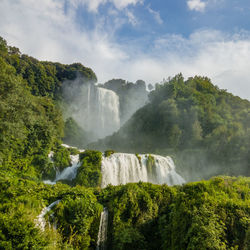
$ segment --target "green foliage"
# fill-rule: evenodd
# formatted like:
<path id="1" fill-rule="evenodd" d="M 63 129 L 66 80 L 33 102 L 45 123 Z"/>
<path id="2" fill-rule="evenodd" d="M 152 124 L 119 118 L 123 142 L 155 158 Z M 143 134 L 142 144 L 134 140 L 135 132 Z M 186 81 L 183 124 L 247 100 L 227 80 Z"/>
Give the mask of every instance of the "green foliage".
<path id="1" fill-rule="evenodd" d="M 80 153 L 75 149 L 67 149 L 60 146 L 60 139 L 63 135 L 64 125 L 62 115 L 54 101 L 60 101 L 62 97 L 62 81 L 67 80 L 73 81 L 78 75 L 86 81 L 95 82 L 96 78 L 93 72 L 80 64 L 64 65 L 58 63 L 42 62 L 22 54 L 17 48 L 8 46 L 5 40 L 0 37 L 0 226 L 0 249 L 95 249 L 102 205 L 109 209 L 108 242 L 108 249 L 249 249 L 250 227 L 250 179 L 246 178 L 217 177 L 210 180 L 173 187 L 155 185 L 146 183 L 130 184 L 106 188 L 100 191 L 102 152 L 88 150 L 80 155 L 81 163 L 74 184 L 80 184 L 74 187 L 59 183 L 52 185 L 46 185 L 40 181 L 42 177 L 51 177 L 55 175 L 55 167 L 62 169 L 70 164 L 69 154 Z M 185 164 L 194 155 L 205 154 L 209 162 L 223 164 L 229 173 L 249 173 L 250 141 L 250 105 L 248 101 L 243 100 L 213 86 L 208 78 L 194 77 L 185 81 L 180 74 L 162 85 L 157 85 L 155 90 L 150 95 L 150 103 L 136 113 L 120 132 L 107 139 L 112 147 L 122 140 L 124 148 L 137 152 L 145 150 L 164 152 L 181 152 L 182 156 L 179 161 Z M 65 136 L 67 141 L 80 144 L 76 137 L 78 131 L 83 139 L 85 135 L 72 119 L 66 121 Z M 36 224 L 36 220 L 42 209 L 57 200 L 61 200 L 45 218 L 47 222 L 44 232 Z M 154 173 L 155 159 L 148 154 L 148 173 Z M 119 89 L 134 90 L 135 86 L 128 83 L 119 85 Z M 59 228 L 52 230 L 48 225 L 48 221 L 56 221 Z M 48 152 L 54 151 L 53 163 L 48 158 Z M 142 81 L 135 84 L 139 88 L 145 88 Z M 107 150 L 106 157 L 114 152 Z M 194 160 L 195 166 L 201 164 Z"/>
<path id="2" fill-rule="evenodd" d="M 154 177 L 157 176 L 156 171 L 155 160 L 153 156 L 152 155 L 148 155 L 147 158 L 147 165 L 146 163 L 147 168 L 148 178 L 153 182 L 155 182 Z"/>
<path id="3" fill-rule="evenodd" d="M 100 197 L 102 202 L 108 207 L 109 213 L 109 219 L 108 246 L 109 249 L 160 249 L 160 243 L 157 230 L 157 225 L 156 223 L 158 214 L 163 204 L 169 204 L 171 197 L 175 192 L 165 185 L 161 187 L 151 184 L 140 183 L 138 184 L 128 184 L 124 186 L 119 186 L 115 187 L 109 186 L 103 190 Z"/>
<path id="4" fill-rule="evenodd" d="M 15 71 L 13 67 L 8 65 L 1 57 L 0 59 L 0 111 L 0 164 L 11 165 L 14 160 L 22 158 L 31 158 L 33 164 L 37 164 L 41 158 L 47 157 L 49 149 L 59 138 L 62 134 L 63 121 L 60 112 L 47 97 L 35 97 L 30 94 L 28 89 L 23 85 L 22 78 L 15 75 Z"/>
<path id="5" fill-rule="evenodd" d="M 115 134 L 99 141 L 94 146 L 101 149 L 110 147 L 117 151 L 135 152 L 148 152 L 161 154 L 165 155 L 165 152 L 171 152 L 179 159 L 179 155 L 188 150 L 199 150 L 202 155 L 206 154 L 206 166 L 221 166 L 216 171 L 211 171 L 208 177 L 219 174 L 242 175 L 249 175 L 250 135 L 250 102 L 239 98 L 213 85 L 208 78 L 196 76 L 185 81 L 182 75 L 180 74 L 162 84 L 156 84 L 155 90 L 149 93 L 149 98 L 150 102 L 142 108 L 138 110 L 126 124 Z M 192 167 L 193 163 L 186 161 L 182 167 L 188 169 Z M 195 160 L 198 162 L 199 158 Z"/>
<path id="6" fill-rule="evenodd" d="M 17 177 L 10 172 L 6 173 L 1 172 L 0 175 L 0 246 L 1 249 L 90 249 L 94 249 L 96 244 L 100 215 L 102 207 L 97 201 L 96 197 L 91 190 L 79 186 L 73 188 L 60 183 L 53 186 L 44 184 L 40 182 Z M 41 212 L 43 207 L 48 205 L 56 200 L 60 200 L 60 203 L 54 207 L 49 216 L 45 216 L 47 221 L 45 231 L 41 231 L 39 227 L 35 226 L 37 217 Z M 50 219 L 57 223 L 57 230 L 50 229 L 47 222 Z"/>
<path id="7" fill-rule="evenodd" d="M 164 243 L 165 248 L 176 249 L 247 249 L 245 243 L 247 230 L 250 225 L 249 214 L 250 210 L 249 197 L 249 180 L 245 179 L 236 179 L 225 177 L 217 177 L 208 182 L 202 182 L 187 184 L 181 188 L 170 208 L 169 217 L 161 217 L 165 224 L 165 229 L 163 229 L 162 234 L 171 236 L 165 238 Z"/>
<path id="8" fill-rule="evenodd" d="M 0 212 L 0 248 L 3 249 L 44 249 L 48 244 L 48 243 L 45 237 L 41 237 L 41 235 L 38 228 L 35 228 L 34 223 L 28 219 L 27 211 L 23 211 L 23 210 L 19 208 L 14 211 L 9 211 L 5 213 Z"/>
<path id="9" fill-rule="evenodd" d="M 183 186 L 168 187 L 167 185 L 155 185 L 147 183 L 130 184 L 118 186 L 110 186 L 100 191 L 88 189 L 80 186 L 72 187 L 59 183 L 53 186 L 26 178 L 19 178 L 11 171 L 2 168 L 0 175 L 0 247 L 6 249 L 94 249 L 96 244 L 100 215 L 103 207 L 100 203 L 107 207 L 109 212 L 108 239 L 108 249 L 241 249 L 249 249 L 250 205 L 250 178 L 217 177 L 210 180 L 187 184 Z M 61 200 L 59 204 L 55 206 L 47 219 L 57 222 L 57 230 L 50 230 L 48 222 L 44 232 L 35 226 L 35 220 L 42 208 L 57 200 Z M 82 160 L 88 155 L 82 155 Z M 93 152 L 91 158 L 95 158 Z"/>
<path id="10" fill-rule="evenodd" d="M 72 155 L 76 155 L 80 154 L 80 152 L 77 148 L 73 147 L 69 147 L 71 148 L 68 148 L 68 150 L 71 156 Z"/>
<path id="11" fill-rule="evenodd" d="M 96 77 L 92 70 L 83 66 L 79 63 L 68 65 L 57 63 L 39 61 L 34 58 L 21 54 L 18 48 L 8 46 L 5 40 L 0 37 L 0 165 L 17 172 L 18 170 L 20 175 L 29 175 L 35 178 L 52 178 L 55 174 L 55 170 L 53 165 L 48 159 L 48 154 L 54 146 L 58 144 L 63 136 L 64 128 L 64 123 L 61 110 L 59 110 L 58 104 L 64 103 L 63 96 L 63 83 L 66 79 L 70 84 L 74 84 L 74 80 L 78 77 L 82 79 L 81 83 L 92 83 L 96 82 Z M 79 146 L 86 143 L 86 134 L 70 117 L 66 122 L 65 133 L 65 140 L 71 144 Z M 56 150 L 54 162 L 56 168 L 62 169 L 69 165 L 69 159 L 68 152 L 62 148 Z"/>
<path id="12" fill-rule="evenodd" d="M 135 154 L 141 166 L 142 163 L 141 162 L 141 156 L 139 154 Z"/>
<path id="13" fill-rule="evenodd" d="M 99 187 L 101 184 L 101 171 L 102 153 L 98 151 L 88 150 L 87 150 L 80 154 L 81 165 L 78 169 L 76 178 L 74 182 L 77 185 L 81 185 L 87 187 Z"/>
<path id="14" fill-rule="evenodd" d="M 105 158 L 106 157 L 110 157 L 109 156 L 115 153 L 115 151 L 113 150 L 106 150 L 104 153 Z"/>
<path id="15" fill-rule="evenodd" d="M 103 208 L 97 201 L 96 198 L 91 191 L 78 186 L 77 191 L 81 190 L 81 194 L 80 194 L 75 197 L 71 195 L 66 195 L 56 208 L 54 212 L 54 216 L 55 216 L 58 224 L 59 230 L 63 236 L 64 241 L 71 245 L 76 249 L 89 249 L 90 246 L 94 247 L 96 243 L 97 237 L 100 218 L 99 218 Z"/>
<path id="16" fill-rule="evenodd" d="M 109 219 L 108 248 L 111 249 L 249 249 L 248 239 L 250 223 L 250 182 L 249 178 L 216 177 L 208 181 L 203 181 L 195 183 L 190 183 L 180 187 L 168 187 L 165 185 L 160 186 L 146 183 L 130 184 L 115 187 L 109 186 L 100 193 L 100 200 L 108 207 L 109 213 Z"/>
<path id="17" fill-rule="evenodd" d="M 51 245 L 57 246 L 57 243 L 53 241 L 55 240 L 56 234 L 49 230 L 43 233 L 35 225 L 35 219 L 38 214 L 41 207 L 42 198 L 46 197 L 45 193 L 48 191 L 43 184 L 37 185 L 37 183 L 33 181 L 15 177 L 11 172 L 5 173 L 1 170 L 0 179 L 0 198 L 1 202 L 0 209 L 0 249 L 45 249 L 43 248 L 51 249 Z M 58 243 L 60 240 L 58 237 Z"/>
<path id="18" fill-rule="evenodd" d="M 64 136 L 63 140 L 66 144 L 73 145 L 79 148 L 84 147 L 88 142 L 88 138 L 86 132 L 76 123 L 74 119 L 70 117 L 66 120 L 65 125 L 64 132 Z"/>
<path id="19" fill-rule="evenodd" d="M 71 164 L 70 154 L 70 150 L 69 149 L 62 146 L 58 144 L 55 149 L 54 151 L 53 158 L 54 167 L 61 172 L 64 168 L 69 167 Z"/>
<path id="20" fill-rule="evenodd" d="M 26 83 L 30 88 L 31 93 L 36 96 L 46 96 L 50 97 L 54 99 L 61 100 L 62 96 L 62 85 L 65 80 L 71 80 L 73 85 L 73 81 L 78 77 L 82 78 L 83 82 L 95 83 L 97 80 L 96 76 L 93 71 L 89 68 L 84 67 L 81 63 L 77 63 L 66 65 L 58 63 L 47 62 L 43 62 L 36 59 L 20 53 L 19 49 L 14 47 L 8 46 L 4 40 L 0 37 L 0 56 L 4 58 L 8 64 L 13 66 L 19 76 L 23 78 Z"/>

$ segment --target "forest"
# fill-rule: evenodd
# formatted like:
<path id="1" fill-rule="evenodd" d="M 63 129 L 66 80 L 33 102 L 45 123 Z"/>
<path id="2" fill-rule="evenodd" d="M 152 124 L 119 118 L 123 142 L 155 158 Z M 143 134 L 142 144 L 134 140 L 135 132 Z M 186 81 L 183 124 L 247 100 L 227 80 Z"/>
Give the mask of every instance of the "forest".
<path id="1" fill-rule="evenodd" d="M 4 39 L 0 37 L 0 236 L 0 249 L 96 249 L 100 219 L 104 208 L 108 208 L 109 214 L 106 248 L 112 249 L 250 249 L 250 243 L 250 102 L 239 98 L 213 85 L 209 78 L 196 76 L 185 80 L 181 73 L 162 84 L 156 84 L 155 89 L 148 94 L 148 103 L 137 110 L 129 120 L 113 135 L 88 145 L 83 153 L 76 148 L 62 146 L 63 142 L 79 148 L 86 139 L 86 133 L 73 118 L 64 116 L 63 112 L 68 103 L 63 94 L 63 86 L 65 81 L 74 85 L 76 78 L 80 78 L 82 83 L 97 84 L 97 77 L 92 70 L 78 63 L 68 65 L 41 61 L 21 53 L 18 48 L 9 46 Z M 101 168 L 103 160 L 111 157 L 116 152 L 132 152 L 141 161 L 139 153 L 150 153 L 172 156 L 177 166 L 177 170 L 183 173 L 186 180 L 193 181 L 191 175 L 195 176 L 193 182 L 173 186 L 139 182 L 124 185 L 101 187 L 102 173 Z M 104 84 L 108 89 L 116 89 L 126 108 L 129 108 L 130 89 L 140 88 L 143 101 L 145 97 L 145 82 L 139 81 L 134 85 L 118 80 L 112 80 Z M 43 180 L 54 180 L 57 174 L 71 165 L 71 156 L 79 154 L 79 164 L 75 178 L 71 180 L 60 180 L 54 185 L 45 184 Z M 57 201 L 56 205 L 44 217 L 46 222 L 43 228 L 39 223 L 38 218 L 44 208 Z M 154 156 L 149 156 L 151 164 L 148 168 L 154 169 Z M 53 156 L 48 156 L 53 150 Z"/>

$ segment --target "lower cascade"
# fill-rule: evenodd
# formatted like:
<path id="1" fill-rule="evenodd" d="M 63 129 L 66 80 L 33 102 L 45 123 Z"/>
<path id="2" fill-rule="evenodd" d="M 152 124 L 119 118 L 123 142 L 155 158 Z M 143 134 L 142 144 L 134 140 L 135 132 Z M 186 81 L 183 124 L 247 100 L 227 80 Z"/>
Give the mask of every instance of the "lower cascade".
<path id="1" fill-rule="evenodd" d="M 97 246 L 96 250 L 105 250 L 106 248 L 107 235 L 108 225 L 108 209 L 106 208 L 104 208 L 103 212 L 101 214 L 99 229 L 98 234 Z"/>
<path id="2" fill-rule="evenodd" d="M 55 180 L 51 181 L 49 180 L 45 180 L 44 182 L 45 184 L 49 184 L 53 185 L 56 184 L 57 181 L 62 180 L 71 180 L 75 179 L 75 178 L 77 174 L 77 170 L 80 165 L 79 159 L 79 155 L 70 155 L 71 162 L 71 166 L 70 166 L 66 168 L 61 172 L 57 172 Z"/>
<path id="3" fill-rule="evenodd" d="M 108 185 L 118 185 L 133 182 L 150 182 L 156 184 L 180 185 L 186 182 L 175 170 L 175 166 L 172 158 L 168 156 L 164 157 L 159 155 L 139 154 L 114 153 L 107 157 L 105 157 L 103 153 L 101 168 L 102 178 L 101 187 L 104 188 Z M 48 184 L 55 184 L 59 180 L 72 180 L 76 178 L 78 169 L 81 163 L 79 159 L 79 155 L 71 155 L 71 166 L 67 167 L 60 173 L 58 172 L 54 181 L 43 181 Z M 96 250 L 105 250 L 106 248 L 108 227 L 108 209 L 104 208 L 101 214 L 97 242 Z M 41 214 L 37 217 L 36 222 L 37 227 L 40 227 L 44 231 L 46 223 L 44 216 L 56 205 L 61 201 L 57 200 L 42 210 Z M 82 153 L 85 150 L 81 150 Z"/>
<path id="4" fill-rule="evenodd" d="M 119 153 L 115 153 L 108 157 L 103 157 L 102 162 L 102 185 L 101 183 L 102 188 L 106 187 L 108 184 L 115 185 L 125 184 L 131 182 L 150 182 L 156 184 L 181 185 L 186 182 L 180 175 L 176 173 L 174 163 L 171 157 L 165 157 L 157 155 L 139 155 Z"/>
<path id="5" fill-rule="evenodd" d="M 52 203 L 47 207 L 43 208 L 43 209 L 39 215 L 38 216 L 36 220 L 36 226 L 40 228 L 41 228 L 42 232 L 43 231 L 45 230 L 46 222 L 45 218 L 44 218 L 47 213 L 55 206 L 61 201 L 59 200 L 56 201 Z"/>
<path id="6" fill-rule="evenodd" d="M 56 182 L 60 180 L 71 180 L 75 179 L 75 178 L 77 174 L 77 170 L 79 166 L 80 162 L 79 161 L 79 155 L 70 155 L 72 165 L 64 169 L 61 173 L 57 173 L 55 181 Z"/>

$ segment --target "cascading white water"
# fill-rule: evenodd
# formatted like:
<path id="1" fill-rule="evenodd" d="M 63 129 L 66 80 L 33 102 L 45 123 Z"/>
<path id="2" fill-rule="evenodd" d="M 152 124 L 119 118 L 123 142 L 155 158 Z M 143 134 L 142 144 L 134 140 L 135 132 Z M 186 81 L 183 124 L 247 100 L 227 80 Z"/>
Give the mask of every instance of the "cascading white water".
<path id="1" fill-rule="evenodd" d="M 137 182 L 141 181 L 145 182 L 149 182 L 157 184 L 180 185 L 186 182 L 180 175 L 176 173 L 174 163 L 170 156 L 165 157 L 157 155 L 151 155 L 151 166 L 149 163 L 149 155 L 139 155 L 119 153 L 115 153 L 108 157 L 103 156 L 101 169 L 102 173 L 102 188 L 106 187 L 109 184 L 115 185 L 124 184 L 131 182 Z M 106 248 L 108 225 L 108 209 L 106 207 L 101 214 L 97 243 L 97 250 L 105 250 Z M 56 177 L 55 181 L 47 184 L 55 184 L 59 180 L 64 179 L 73 180 L 77 174 L 77 170 L 80 165 L 79 160 L 79 154 L 74 156 L 71 156 L 72 166 L 65 169 L 59 174 Z M 46 223 L 44 216 L 50 211 L 52 207 L 59 203 L 61 201 L 57 201 L 42 210 L 41 214 L 37 217 L 36 224 L 38 226 L 44 231 Z"/>
<path id="2" fill-rule="evenodd" d="M 47 213 L 56 205 L 61 201 L 59 200 L 56 201 L 52 203 L 47 207 L 43 208 L 41 212 L 37 217 L 36 222 L 36 226 L 40 228 L 43 232 L 45 230 L 46 222 L 46 220 L 44 218 Z"/>
<path id="3" fill-rule="evenodd" d="M 108 209 L 106 208 L 104 208 L 103 212 L 101 214 L 99 229 L 98 233 L 97 248 L 95 249 L 100 250 L 105 250 L 106 248 L 107 235 L 108 225 Z"/>
<path id="4" fill-rule="evenodd" d="M 97 90 L 98 110 L 97 121 L 96 125 L 98 125 L 98 128 L 96 132 L 98 132 L 98 136 L 103 137 L 110 135 L 114 132 L 119 129 L 120 125 L 119 104 L 119 98 L 116 93 L 110 90 L 104 88 L 98 87 Z"/>
<path id="5" fill-rule="evenodd" d="M 79 93 L 80 99 L 79 97 L 72 101 L 71 108 L 72 112 L 71 116 L 76 120 L 79 125 L 93 137 L 92 140 L 103 138 L 108 135 L 110 135 L 116 131 L 120 128 L 120 110 L 119 97 L 114 91 L 93 85 L 90 84 L 82 86 L 81 93 Z"/>
<path id="6" fill-rule="evenodd" d="M 115 185 L 124 184 L 131 182 L 140 182 L 138 181 L 146 182 L 150 182 L 155 184 L 159 184 L 178 185 L 185 183 L 185 181 L 180 175 L 176 173 L 174 164 L 170 156 L 165 157 L 157 155 L 151 155 L 154 159 L 154 166 L 150 169 L 147 163 L 148 161 L 148 155 L 138 155 L 139 157 L 133 154 L 115 153 L 108 157 L 103 157 L 102 162 L 102 188 L 106 187 L 109 184 Z M 139 160 L 138 158 L 142 158 Z"/>
<path id="7" fill-rule="evenodd" d="M 79 155 L 70 155 L 71 161 L 71 166 L 64 169 L 61 173 L 57 173 L 55 181 L 56 182 L 60 180 L 71 180 L 75 179 L 75 178 L 77 174 L 77 170 L 79 166 Z"/>
<path id="8" fill-rule="evenodd" d="M 75 179 L 75 178 L 77 174 L 77 169 L 79 168 L 80 164 L 79 159 L 79 155 L 70 155 L 71 161 L 71 166 L 70 166 L 66 168 L 61 172 L 57 172 L 56 177 L 54 181 L 49 180 L 45 180 L 44 183 L 47 184 L 53 185 L 56 184 L 57 181 L 62 180 L 71 180 Z M 81 151 L 83 151 L 82 149 Z"/>

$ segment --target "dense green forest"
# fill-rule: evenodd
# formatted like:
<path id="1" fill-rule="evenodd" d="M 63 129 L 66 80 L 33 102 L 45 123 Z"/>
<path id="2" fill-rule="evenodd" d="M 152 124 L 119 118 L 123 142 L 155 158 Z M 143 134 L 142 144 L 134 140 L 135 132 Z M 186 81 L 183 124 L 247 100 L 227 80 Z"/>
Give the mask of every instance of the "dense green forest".
<path id="1" fill-rule="evenodd" d="M 0 249 L 96 249 L 100 217 L 104 207 L 108 208 L 109 215 L 107 249 L 250 249 L 250 177 L 215 177 L 207 181 L 200 181 L 179 186 L 155 185 L 148 183 L 138 183 L 100 188 L 102 175 L 101 170 L 102 157 L 110 157 L 115 151 L 109 150 L 104 153 L 96 150 L 87 150 L 81 153 L 75 148 L 66 148 L 61 145 L 63 140 L 77 146 L 81 146 L 81 141 L 87 136 L 72 118 L 64 119 L 61 108 L 68 104 L 63 98 L 63 84 L 65 80 L 73 84 L 76 77 L 82 77 L 82 82 L 95 83 L 97 79 L 93 71 L 79 64 L 64 65 L 59 63 L 42 62 L 21 53 L 17 48 L 8 46 L 5 40 L 0 37 Z M 100 146 L 106 145 L 110 148 L 125 150 L 135 153 L 144 151 L 176 155 L 182 156 L 177 162 L 182 166 L 189 166 L 187 155 L 196 161 L 203 152 L 217 163 L 234 173 L 238 167 L 238 173 L 249 175 L 249 143 L 250 139 L 249 130 L 249 102 L 236 97 L 212 85 L 207 78 L 194 77 L 184 81 L 183 76 L 179 75 L 162 85 L 157 85 L 155 90 L 149 94 L 150 101 L 146 106 L 136 112 L 120 131 L 112 137 L 99 142 Z M 46 185 L 42 180 L 47 179 L 54 180 L 57 171 L 61 171 L 71 164 L 70 155 L 80 154 L 80 163 L 75 180 L 69 181 L 60 181 L 53 185 Z M 46 223 L 44 231 L 37 219 L 43 208 L 58 200 L 58 202 L 45 216 Z M 144 89 L 143 82 L 137 82 L 137 87 Z M 113 83 L 108 87 L 114 89 Z"/>
<path id="2" fill-rule="evenodd" d="M 250 176 L 250 102 L 242 99 L 231 94 L 224 90 L 220 90 L 217 86 L 213 85 L 209 79 L 205 77 L 192 77 L 185 81 L 182 75 L 180 74 L 162 84 L 157 84 L 154 91 L 151 91 L 149 95 L 149 103 L 137 111 L 132 117 L 118 132 L 111 136 L 99 141 L 91 146 L 98 149 L 111 148 L 123 152 L 157 153 L 163 155 L 172 155 L 186 174 L 186 178 L 193 178 L 189 175 L 195 176 L 198 172 L 203 174 L 195 178 L 208 178 L 214 175 L 222 174 Z"/>
<path id="3" fill-rule="evenodd" d="M 90 189 L 78 185 L 74 187 L 59 183 L 53 186 L 23 178 L 18 178 L 10 173 L 1 171 L 0 178 L 0 249 L 95 249 L 99 224 L 100 214 L 104 206 L 108 207 L 109 211 L 108 240 L 108 249 L 245 249 L 249 249 L 250 243 L 250 205 L 249 188 L 250 182 L 249 178 L 218 177 L 208 181 L 187 184 L 183 186 L 169 187 L 165 185 L 155 185 L 146 183 L 130 184 L 115 187 L 109 186 L 102 190 L 95 188 Z M 59 204 L 45 217 L 52 224 L 57 223 L 57 229 L 53 229 L 47 222 L 44 232 L 36 225 L 36 220 L 44 205 L 48 205 L 55 200 L 60 200 Z"/>
<path id="4" fill-rule="evenodd" d="M 65 137 L 65 141 L 77 139 L 80 140 L 86 136 L 80 127 L 70 118 L 64 124 L 62 112 L 60 108 L 63 102 L 63 80 L 73 80 L 79 76 L 83 79 L 82 82 L 96 82 L 96 77 L 94 73 L 91 69 L 85 67 L 78 63 L 69 65 L 64 65 L 59 63 L 41 62 L 31 57 L 21 54 L 17 48 L 8 46 L 5 40 L 0 37 L 0 142 L 0 164 L 10 168 L 17 167 L 25 171 L 36 172 L 36 176 L 43 172 L 48 165 L 48 154 L 51 149 L 55 150 L 63 137 Z M 74 134 L 78 133 L 78 137 Z"/>

